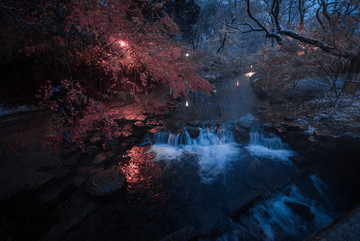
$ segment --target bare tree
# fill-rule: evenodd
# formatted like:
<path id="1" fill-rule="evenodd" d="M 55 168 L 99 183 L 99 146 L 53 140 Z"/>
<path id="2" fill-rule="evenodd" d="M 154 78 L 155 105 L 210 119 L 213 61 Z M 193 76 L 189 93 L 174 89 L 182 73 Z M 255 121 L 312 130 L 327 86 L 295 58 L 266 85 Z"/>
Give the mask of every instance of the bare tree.
<path id="1" fill-rule="evenodd" d="M 294 2 L 283 4 L 287 1 L 275 0 L 264 1 L 265 5 L 270 9 L 259 14 L 254 14 L 254 6 L 258 7 L 258 4 L 248 0 L 246 0 L 246 10 L 250 21 L 245 21 L 239 24 L 247 28 L 240 30 L 244 33 L 256 31 L 266 32 L 266 37 L 275 39 L 280 45 L 285 37 L 287 37 L 317 47 L 328 53 L 346 58 L 356 58 L 360 55 L 357 50 L 359 47 L 358 41 L 354 41 L 354 37 L 359 34 L 359 5 L 356 0 L 334 1 L 322 0 L 318 0 L 318 2 L 302 0 L 298 0 L 299 28 L 298 32 L 293 29 L 290 29 L 292 20 L 291 11 L 293 11 Z M 315 37 L 310 34 L 304 35 L 304 26 L 306 18 L 306 12 L 310 10 L 314 12 L 317 20 L 317 24 L 322 30 L 326 37 L 320 38 Z M 287 22 L 283 21 L 284 12 L 288 13 Z M 337 41 L 341 32 L 342 41 Z M 285 28 L 283 22 L 285 22 Z"/>

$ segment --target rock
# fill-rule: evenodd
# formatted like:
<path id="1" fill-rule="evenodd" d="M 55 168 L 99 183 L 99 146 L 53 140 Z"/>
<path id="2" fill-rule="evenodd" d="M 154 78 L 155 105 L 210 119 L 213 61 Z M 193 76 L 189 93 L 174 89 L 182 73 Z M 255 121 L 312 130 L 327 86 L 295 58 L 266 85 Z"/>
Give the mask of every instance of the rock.
<path id="1" fill-rule="evenodd" d="M 283 127 L 280 127 L 276 128 L 277 133 L 279 134 L 283 134 L 287 132 L 287 128 L 286 128 L 282 126 Z"/>
<path id="2" fill-rule="evenodd" d="M 188 126 L 187 128 L 186 126 L 186 129 L 189 134 L 191 138 L 196 138 L 198 137 L 200 133 L 200 129 L 197 127 Z"/>
<path id="3" fill-rule="evenodd" d="M 86 191 L 90 194 L 96 196 L 104 196 L 112 193 L 118 190 L 123 186 L 125 182 L 125 178 L 123 174 L 123 173 L 116 169 L 113 169 L 109 170 L 105 170 L 98 173 L 97 173 L 89 179 L 86 185 Z"/>
<path id="4" fill-rule="evenodd" d="M 199 127 L 201 124 L 202 123 L 196 120 L 195 121 L 189 122 L 186 123 L 186 126 Z"/>
<path id="5" fill-rule="evenodd" d="M 146 125 L 154 126 L 158 124 L 157 120 L 156 119 L 152 119 L 152 120 L 147 121 Z"/>
<path id="6" fill-rule="evenodd" d="M 114 156 L 114 153 L 111 151 L 105 153 L 104 152 L 97 154 L 94 159 L 93 164 L 96 165 L 101 165 L 106 161 L 104 160 L 108 160 Z"/>
<path id="7" fill-rule="evenodd" d="M 277 105 L 281 104 L 284 104 L 286 102 L 284 98 L 280 98 L 274 97 L 276 98 L 272 98 L 269 100 L 270 104 L 275 104 L 273 105 L 279 104 Z"/>
<path id="8" fill-rule="evenodd" d="M 296 117 L 294 116 L 285 116 L 284 119 L 286 121 L 292 121 L 296 119 Z"/>
<path id="9" fill-rule="evenodd" d="M 233 131 L 234 139 L 237 143 L 245 144 L 249 143 L 250 137 L 248 130 L 245 129 L 240 127 L 235 127 Z"/>
<path id="10" fill-rule="evenodd" d="M 101 143 L 101 142 L 103 138 L 99 135 L 96 135 L 92 137 L 92 139 L 91 137 L 89 141 L 90 143 L 95 145 Z"/>
<path id="11" fill-rule="evenodd" d="M 310 207 L 307 206 L 296 202 L 286 201 L 283 203 L 288 206 L 292 211 L 300 217 L 308 221 L 312 221 L 313 220 L 315 216 L 311 211 Z"/>
<path id="12" fill-rule="evenodd" d="M 307 162 L 307 161 L 304 157 L 298 156 L 290 156 L 289 159 L 293 162 L 297 164 L 302 164 Z"/>
<path id="13" fill-rule="evenodd" d="M 136 118 L 134 120 L 143 122 L 144 121 L 146 120 L 147 116 L 145 115 L 140 115 L 136 116 Z"/>
<path id="14" fill-rule="evenodd" d="M 290 131 L 296 131 L 300 129 L 300 124 L 296 122 L 290 122 L 287 126 L 287 130 Z"/>
<path id="15" fill-rule="evenodd" d="M 101 165 L 106 159 L 106 154 L 104 153 L 100 153 L 96 155 L 93 162 L 94 165 Z"/>
<path id="16" fill-rule="evenodd" d="M 151 133 L 156 133 L 162 131 L 162 128 L 160 126 L 156 126 L 158 127 L 155 127 L 149 130 L 148 132 Z"/>
<path id="17" fill-rule="evenodd" d="M 134 123 L 134 127 L 135 126 L 139 128 L 141 128 L 145 127 L 145 125 L 142 121 L 137 121 Z"/>
<path id="18" fill-rule="evenodd" d="M 262 111 L 268 110 L 267 109 L 267 107 L 263 106 L 259 106 L 258 109 Z"/>

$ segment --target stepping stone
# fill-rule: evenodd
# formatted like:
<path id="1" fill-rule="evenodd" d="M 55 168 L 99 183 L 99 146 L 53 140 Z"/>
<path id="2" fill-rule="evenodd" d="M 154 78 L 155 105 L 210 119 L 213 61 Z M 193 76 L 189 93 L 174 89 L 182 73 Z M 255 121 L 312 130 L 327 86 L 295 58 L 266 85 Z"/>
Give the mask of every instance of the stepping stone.
<path id="1" fill-rule="evenodd" d="M 123 174 L 118 170 L 113 169 L 111 170 L 106 170 L 99 172 L 90 178 L 87 183 L 85 188 L 88 193 L 95 196 L 103 196 L 108 195 L 118 190 L 123 186 L 125 182 L 125 178 Z"/>

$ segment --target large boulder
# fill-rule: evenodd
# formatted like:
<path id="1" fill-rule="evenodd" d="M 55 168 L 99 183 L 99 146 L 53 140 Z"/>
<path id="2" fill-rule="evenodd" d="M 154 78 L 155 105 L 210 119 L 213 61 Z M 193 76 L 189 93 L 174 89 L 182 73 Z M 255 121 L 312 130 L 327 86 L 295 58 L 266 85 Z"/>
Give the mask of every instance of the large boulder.
<path id="1" fill-rule="evenodd" d="M 233 130 L 234 141 L 241 144 L 245 144 L 249 143 L 250 138 L 249 131 L 244 128 L 240 127 L 235 127 Z"/>
<path id="2" fill-rule="evenodd" d="M 197 127 L 188 126 L 186 129 L 192 139 L 193 137 L 194 139 L 198 137 L 200 133 L 200 129 Z"/>

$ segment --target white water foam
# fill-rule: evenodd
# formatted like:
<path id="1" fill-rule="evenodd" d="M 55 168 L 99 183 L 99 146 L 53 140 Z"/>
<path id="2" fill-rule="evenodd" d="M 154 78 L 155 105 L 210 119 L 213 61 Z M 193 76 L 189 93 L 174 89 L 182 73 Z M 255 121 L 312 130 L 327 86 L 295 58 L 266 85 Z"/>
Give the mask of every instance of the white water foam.
<path id="1" fill-rule="evenodd" d="M 250 141 L 249 145 L 245 147 L 250 153 L 252 155 L 258 157 L 263 157 L 273 159 L 277 159 L 285 162 L 292 163 L 289 159 L 289 157 L 294 155 L 295 153 L 292 151 L 287 149 L 279 137 L 266 137 L 262 134 L 258 132 L 251 132 L 250 135 Z"/>
<path id="2" fill-rule="evenodd" d="M 298 188 L 292 184 L 290 194 L 280 193 L 273 196 L 265 201 L 261 202 L 250 209 L 248 214 L 241 217 L 238 222 L 229 221 L 228 226 L 228 230 L 223 236 L 215 238 L 218 240 L 264 240 L 268 241 L 279 240 L 296 240 L 304 238 L 304 237 L 315 230 L 318 230 L 329 224 L 335 217 L 333 217 L 325 210 L 320 206 L 316 205 L 316 202 L 304 196 Z M 311 220 L 307 220 L 292 211 L 292 209 L 284 203 L 290 202 L 309 207 L 310 211 L 315 217 Z"/>
<path id="3" fill-rule="evenodd" d="M 232 132 L 224 128 L 205 128 L 200 130 L 199 136 L 195 139 L 190 138 L 189 134 L 186 130 L 182 130 L 182 133 L 172 134 L 164 132 L 155 134 L 155 143 L 151 148 L 151 152 L 154 156 L 156 161 L 172 161 L 179 160 L 186 154 L 190 154 L 197 160 L 199 167 L 199 173 L 204 183 L 209 183 L 220 174 L 225 172 L 231 162 L 236 160 L 241 151 L 233 140 Z"/>

